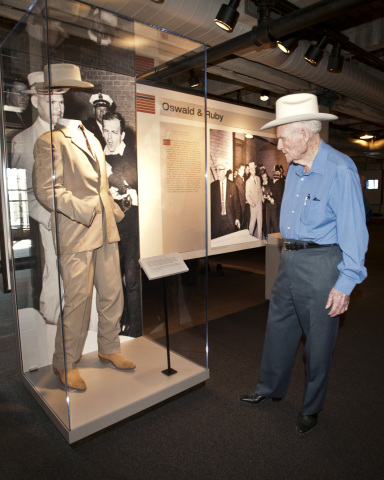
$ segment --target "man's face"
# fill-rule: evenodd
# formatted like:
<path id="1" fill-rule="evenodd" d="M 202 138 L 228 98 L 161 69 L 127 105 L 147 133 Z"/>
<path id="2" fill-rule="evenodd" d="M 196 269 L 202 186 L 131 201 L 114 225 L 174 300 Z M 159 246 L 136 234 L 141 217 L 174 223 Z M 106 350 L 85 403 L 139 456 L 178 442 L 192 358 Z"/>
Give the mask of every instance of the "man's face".
<path id="1" fill-rule="evenodd" d="M 301 130 L 294 126 L 290 124 L 285 124 L 277 127 L 276 132 L 278 140 L 277 148 L 282 151 L 285 156 L 288 163 L 300 161 L 303 157 L 307 150 L 307 145 L 302 134 Z"/>
<path id="2" fill-rule="evenodd" d="M 102 123 L 102 119 L 105 114 L 107 113 L 108 109 L 106 106 L 96 106 L 95 109 L 95 116 L 96 120 L 100 123 Z"/>
<path id="3" fill-rule="evenodd" d="M 64 113 L 64 100 L 62 94 L 45 95 L 37 94 L 37 106 L 36 106 L 39 115 L 45 122 L 50 123 L 50 108 L 51 112 L 52 126 L 56 125 L 58 119 L 63 117 Z"/>
<path id="4" fill-rule="evenodd" d="M 219 181 L 223 181 L 225 179 L 226 171 L 227 171 L 224 165 L 218 165 L 215 169 L 217 174 L 217 178 Z"/>
<path id="5" fill-rule="evenodd" d="M 244 171 L 245 169 L 243 165 L 239 167 L 238 173 L 242 178 L 244 175 Z"/>
<path id="6" fill-rule="evenodd" d="M 12 87 L 12 88 L 8 94 L 8 100 L 11 105 L 14 106 L 18 107 L 23 111 L 27 108 L 28 104 L 28 94 L 24 93 L 22 93 L 22 91 L 27 89 L 27 86 L 23 83 L 22 83 L 15 81 Z"/>
<path id="7" fill-rule="evenodd" d="M 121 132 L 120 120 L 116 119 L 109 120 L 103 120 L 103 136 L 109 149 L 112 153 L 116 151 L 123 140 L 125 135 L 126 134 Z"/>
<path id="8" fill-rule="evenodd" d="M 256 164 L 254 163 L 250 163 L 249 166 L 250 170 L 250 174 L 253 176 L 257 175 L 256 174 Z"/>

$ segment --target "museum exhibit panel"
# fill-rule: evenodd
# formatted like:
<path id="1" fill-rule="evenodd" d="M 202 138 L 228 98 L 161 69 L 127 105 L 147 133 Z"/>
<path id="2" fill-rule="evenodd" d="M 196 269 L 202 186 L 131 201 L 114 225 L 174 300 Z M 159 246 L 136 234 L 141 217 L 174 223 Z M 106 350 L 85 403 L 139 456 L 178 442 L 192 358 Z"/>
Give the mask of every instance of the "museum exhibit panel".
<path id="1" fill-rule="evenodd" d="M 208 267 L 207 256 L 206 94 L 198 98 L 196 110 L 197 125 L 179 117 L 193 111 L 188 105 L 178 105 L 179 93 L 168 80 L 156 80 L 156 69 L 167 64 L 177 64 L 198 53 L 205 57 L 205 45 L 161 29 L 77 1 L 51 0 L 34 2 L 1 46 L 2 117 L 1 122 L 1 210 L 3 229 L 1 243 L 2 287 L 12 293 L 22 381 L 68 442 L 73 443 L 168 399 L 201 385 L 208 379 L 207 292 Z M 181 72 L 178 83 L 188 85 L 190 72 Z"/>

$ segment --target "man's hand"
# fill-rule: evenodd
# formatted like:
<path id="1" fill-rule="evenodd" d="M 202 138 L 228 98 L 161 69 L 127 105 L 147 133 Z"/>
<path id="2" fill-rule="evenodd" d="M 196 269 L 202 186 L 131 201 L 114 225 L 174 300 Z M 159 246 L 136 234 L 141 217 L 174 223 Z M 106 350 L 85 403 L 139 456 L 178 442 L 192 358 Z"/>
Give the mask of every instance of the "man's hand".
<path id="1" fill-rule="evenodd" d="M 349 306 L 350 296 L 344 294 L 338 291 L 333 287 L 328 297 L 327 303 L 325 307 L 326 309 L 332 307 L 328 314 L 331 317 L 335 317 L 347 311 Z"/>
<path id="2" fill-rule="evenodd" d="M 237 219 L 235 221 L 235 225 L 240 231 L 241 226 L 240 221 L 241 220 Z"/>

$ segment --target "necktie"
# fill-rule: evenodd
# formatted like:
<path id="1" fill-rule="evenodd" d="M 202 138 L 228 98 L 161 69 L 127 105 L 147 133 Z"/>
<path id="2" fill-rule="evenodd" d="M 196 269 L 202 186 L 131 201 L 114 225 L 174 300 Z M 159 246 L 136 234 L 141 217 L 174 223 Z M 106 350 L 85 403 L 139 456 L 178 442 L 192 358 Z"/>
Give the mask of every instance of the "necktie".
<path id="1" fill-rule="evenodd" d="M 224 184 L 225 183 L 221 181 L 221 215 L 226 215 L 225 200 Z"/>
<path id="2" fill-rule="evenodd" d="M 88 150 L 94 160 L 95 163 L 91 162 L 90 162 L 93 166 L 94 169 L 99 173 L 100 173 L 100 168 L 98 160 L 94 154 L 88 139 L 86 134 L 84 126 L 81 124 L 80 123 L 79 127 L 83 134 L 85 139 Z"/>
<path id="3" fill-rule="evenodd" d="M 86 134 L 84 126 L 81 124 L 80 123 L 79 127 L 83 134 L 86 142 L 87 147 L 92 156 L 93 158 L 94 156 L 94 155 L 90 144 Z"/>

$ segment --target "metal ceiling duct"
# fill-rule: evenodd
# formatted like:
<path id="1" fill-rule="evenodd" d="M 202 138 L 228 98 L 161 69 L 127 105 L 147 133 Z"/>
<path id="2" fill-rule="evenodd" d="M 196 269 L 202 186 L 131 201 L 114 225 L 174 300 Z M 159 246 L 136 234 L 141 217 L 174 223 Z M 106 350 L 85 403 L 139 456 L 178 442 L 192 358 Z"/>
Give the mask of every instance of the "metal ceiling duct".
<path id="1" fill-rule="evenodd" d="M 289 74 L 345 96 L 349 97 L 378 109 L 384 109 L 384 82 L 380 79 L 358 66 L 349 62 L 344 62 L 343 69 L 340 73 L 332 73 L 327 70 L 328 52 L 324 52 L 324 57 L 318 65 L 314 66 L 304 60 L 304 55 L 311 42 L 302 40 L 294 52 L 289 55 L 284 54 L 279 48 L 271 48 L 248 53 L 243 56 L 249 60 L 263 64 Z"/>

